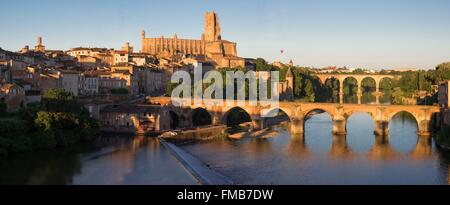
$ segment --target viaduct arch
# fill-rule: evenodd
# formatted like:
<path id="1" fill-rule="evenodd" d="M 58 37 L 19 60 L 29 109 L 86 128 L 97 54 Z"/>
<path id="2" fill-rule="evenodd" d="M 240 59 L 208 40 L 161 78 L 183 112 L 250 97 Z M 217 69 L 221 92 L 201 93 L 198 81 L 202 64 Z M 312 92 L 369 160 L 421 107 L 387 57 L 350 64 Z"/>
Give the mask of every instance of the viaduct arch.
<path id="1" fill-rule="evenodd" d="M 322 84 L 325 84 L 328 79 L 336 78 L 339 82 L 339 103 L 344 103 L 343 97 L 344 95 L 343 89 L 344 85 L 344 81 L 349 78 L 353 78 L 356 79 L 357 83 L 357 92 L 358 104 L 361 104 L 362 92 L 362 81 L 367 78 L 371 78 L 375 81 L 376 89 L 375 93 L 380 93 L 380 92 L 379 88 L 382 80 L 386 78 L 393 79 L 397 79 L 401 76 L 393 75 L 389 75 L 369 74 L 313 74 L 319 78 Z M 379 95 L 376 95 L 376 104 L 380 104 L 380 99 Z"/>

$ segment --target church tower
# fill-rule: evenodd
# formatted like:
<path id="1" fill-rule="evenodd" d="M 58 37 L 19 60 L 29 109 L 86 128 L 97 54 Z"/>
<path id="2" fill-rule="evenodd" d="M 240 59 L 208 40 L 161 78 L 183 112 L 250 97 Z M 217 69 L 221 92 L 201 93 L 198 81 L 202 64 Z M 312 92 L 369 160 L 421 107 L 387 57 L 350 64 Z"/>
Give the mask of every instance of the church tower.
<path id="1" fill-rule="evenodd" d="M 291 69 L 291 67 L 289 67 L 286 74 L 285 78 L 283 94 L 283 100 L 294 100 L 294 77 L 293 73 Z"/>
<path id="2" fill-rule="evenodd" d="M 45 52 L 45 47 L 42 43 L 42 37 L 39 36 L 38 39 L 38 44 L 36 45 L 34 50 L 37 52 Z"/>
<path id="3" fill-rule="evenodd" d="M 221 31 L 220 26 L 219 19 L 216 13 L 214 12 L 206 12 L 205 17 L 205 33 L 204 33 L 206 42 L 207 41 L 220 41 L 221 39 Z"/>

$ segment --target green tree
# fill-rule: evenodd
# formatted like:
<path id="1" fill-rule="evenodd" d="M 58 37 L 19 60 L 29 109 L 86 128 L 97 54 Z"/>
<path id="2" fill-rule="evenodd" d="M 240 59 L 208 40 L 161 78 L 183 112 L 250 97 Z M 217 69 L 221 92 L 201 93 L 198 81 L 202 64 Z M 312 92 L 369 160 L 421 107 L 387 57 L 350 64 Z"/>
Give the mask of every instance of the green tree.
<path id="1" fill-rule="evenodd" d="M 75 98 L 73 94 L 61 88 L 52 88 L 54 89 L 49 89 L 42 97 L 42 109 L 50 111 L 59 112 L 68 112 L 77 113 L 81 114 L 83 111 L 83 107 L 78 104 L 75 100 Z"/>
<path id="2" fill-rule="evenodd" d="M 446 63 L 442 63 L 437 66 L 436 67 L 435 74 L 434 74 L 437 81 L 450 80 L 450 62 L 444 62 Z"/>
<path id="3" fill-rule="evenodd" d="M 392 102 L 395 104 L 402 104 L 403 102 L 402 100 L 404 96 L 404 92 L 401 90 L 402 89 L 398 87 L 393 89 L 395 90 L 392 93 Z"/>
<path id="4" fill-rule="evenodd" d="M 306 100 L 307 98 L 310 102 L 314 102 L 315 98 L 315 95 L 313 86 L 310 80 L 308 78 L 305 82 L 304 89 Z"/>
<path id="5" fill-rule="evenodd" d="M 268 71 L 272 70 L 272 66 L 269 64 L 268 64 L 266 60 L 262 58 L 258 58 L 253 62 L 255 63 L 256 71 Z"/>

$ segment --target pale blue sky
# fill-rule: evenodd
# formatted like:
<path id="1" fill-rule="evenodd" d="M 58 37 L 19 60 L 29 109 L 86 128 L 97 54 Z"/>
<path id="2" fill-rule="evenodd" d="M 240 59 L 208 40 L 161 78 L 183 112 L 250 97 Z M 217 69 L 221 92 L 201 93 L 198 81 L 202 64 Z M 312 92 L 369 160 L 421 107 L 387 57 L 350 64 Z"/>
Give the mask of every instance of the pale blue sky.
<path id="1" fill-rule="evenodd" d="M 218 13 L 221 23 L 223 39 L 238 42 L 238 54 L 243 57 L 262 57 L 270 61 L 280 60 L 285 62 L 292 58 L 297 65 L 321 67 L 330 65 L 379 69 L 386 68 L 415 67 L 429 69 L 442 62 L 450 60 L 450 0 L 339 0 L 306 1 L 298 0 L 226 0 L 221 1 L 191 0 L 120 0 L 65 0 L 41 0 L 37 1 L 21 0 L 2 0 L 0 17 L 2 24 L 0 32 L 0 48 L 17 51 L 25 45 L 35 46 L 38 34 L 44 37 L 44 43 L 48 49 L 65 49 L 80 46 L 119 48 L 128 41 L 140 51 L 140 30 L 145 29 L 148 36 L 171 36 L 175 33 L 181 38 L 200 38 L 204 27 L 204 12 L 213 10 Z M 281 49 L 285 50 L 284 54 L 279 53 Z"/>

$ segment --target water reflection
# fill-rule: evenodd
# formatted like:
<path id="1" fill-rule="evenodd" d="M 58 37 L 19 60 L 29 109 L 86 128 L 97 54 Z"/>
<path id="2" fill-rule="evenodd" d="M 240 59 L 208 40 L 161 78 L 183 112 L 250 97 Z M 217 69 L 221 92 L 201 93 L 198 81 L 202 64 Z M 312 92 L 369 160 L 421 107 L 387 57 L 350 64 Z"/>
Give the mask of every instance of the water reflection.
<path id="1" fill-rule="evenodd" d="M 224 138 L 201 142 L 180 144 L 182 148 L 239 184 L 446 184 L 450 182 L 449 173 L 450 157 L 448 153 L 442 153 L 435 147 L 432 138 L 417 136 L 417 124 L 410 116 L 401 114 L 394 117 L 389 124 L 390 135 L 385 137 L 373 135 L 373 120 L 365 113 L 355 113 L 347 120 L 347 135 L 332 135 L 331 117 L 325 113 L 313 116 L 305 122 L 305 133 L 301 135 L 291 135 L 288 126 L 275 126 L 270 132 L 251 138 L 236 140 Z M 196 184 L 196 181 L 156 139 L 141 137 L 122 137 L 109 136 L 100 139 L 93 145 L 19 155 L 0 162 L 0 184 Z"/>
<path id="2" fill-rule="evenodd" d="M 170 153 L 161 146 L 157 139 L 141 137 L 108 136 L 100 138 L 92 145 L 87 145 L 69 148 L 25 154 L 13 157 L 0 162 L 0 184 L 197 184 L 197 182 L 178 162 Z"/>
<path id="3" fill-rule="evenodd" d="M 288 128 L 278 127 L 279 135 L 264 140 L 258 139 L 245 139 L 234 141 L 225 139 L 208 142 L 184 145 L 183 148 L 206 162 L 211 166 L 241 184 L 448 184 L 448 158 L 437 151 L 430 138 L 419 138 L 417 134 L 409 135 L 393 132 L 398 126 L 411 130 L 417 129 L 414 124 L 397 116 L 392 122 L 390 136 L 374 136 L 373 131 L 373 121 L 364 114 L 356 114 L 347 121 L 348 134 L 339 136 L 331 134 L 331 119 L 328 114 L 324 113 L 312 117 L 306 121 L 305 134 L 301 135 L 291 135 Z M 391 143 L 390 139 L 409 143 L 401 144 L 396 142 L 395 146 Z M 413 147 L 409 147 L 412 140 L 414 143 Z"/>
<path id="4" fill-rule="evenodd" d="M 290 158 L 288 159 L 300 157 L 305 158 L 309 158 L 311 154 L 311 152 L 306 145 L 305 136 L 304 134 L 291 134 L 291 139 L 290 143 L 287 144 L 286 149 L 287 156 Z"/>
<path id="5" fill-rule="evenodd" d="M 352 151 L 359 153 L 363 153 L 367 152 L 371 149 L 373 145 L 375 140 L 374 129 L 374 122 L 372 118 L 368 113 L 360 112 L 356 112 L 350 116 L 347 120 L 347 142 Z"/>
<path id="6" fill-rule="evenodd" d="M 403 152 L 408 152 L 412 151 L 417 143 L 417 123 L 414 117 L 410 114 L 406 112 L 401 112 L 395 115 L 394 115 L 389 124 L 390 139 L 389 140 L 391 145 L 397 150 Z"/>
<path id="7" fill-rule="evenodd" d="M 332 143 L 331 132 L 332 134 L 332 121 L 331 116 L 327 113 L 320 113 L 322 114 L 317 114 L 306 120 L 305 125 L 305 140 L 306 144 L 310 147 L 313 152 L 318 153 L 326 153 L 331 149 Z"/>
<path id="8" fill-rule="evenodd" d="M 397 159 L 399 154 L 391 145 L 389 142 L 389 140 L 388 136 L 375 136 L 375 142 L 370 150 L 367 155 L 369 160 L 388 160 Z"/>
<path id="9" fill-rule="evenodd" d="M 336 158 L 351 158 L 353 155 L 353 153 L 347 144 L 346 137 L 345 135 L 333 135 L 332 138 L 332 144 L 330 152 L 330 156 Z"/>

